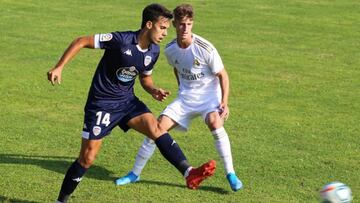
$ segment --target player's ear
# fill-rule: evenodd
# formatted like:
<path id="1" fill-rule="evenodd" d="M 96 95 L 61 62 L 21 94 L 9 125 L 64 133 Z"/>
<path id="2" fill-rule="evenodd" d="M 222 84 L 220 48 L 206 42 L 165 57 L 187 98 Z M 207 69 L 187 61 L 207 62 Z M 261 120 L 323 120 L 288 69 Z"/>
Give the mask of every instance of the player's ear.
<path id="1" fill-rule="evenodd" d="M 153 25 L 153 22 L 151 21 L 147 21 L 146 23 L 146 27 L 147 29 L 151 29 Z"/>
<path id="2" fill-rule="evenodd" d="M 173 27 L 176 27 L 175 20 L 172 20 L 172 23 Z"/>

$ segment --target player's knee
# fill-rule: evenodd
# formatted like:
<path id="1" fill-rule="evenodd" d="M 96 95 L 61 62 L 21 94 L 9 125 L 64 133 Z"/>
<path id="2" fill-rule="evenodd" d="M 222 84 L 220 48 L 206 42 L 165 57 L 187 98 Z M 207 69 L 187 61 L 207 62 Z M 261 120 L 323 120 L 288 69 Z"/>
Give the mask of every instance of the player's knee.
<path id="1" fill-rule="evenodd" d="M 162 123 L 164 123 L 163 120 L 164 119 L 162 115 L 157 119 L 158 123 L 158 126 L 159 124 L 160 128 L 165 128 L 165 126 L 163 125 L 166 125 Z"/>
<path id="2" fill-rule="evenodd" d="M 208 128 L 212 131 L 218 129 L 222 127 L 222 122 L 220 120 L 214 119 L 212 120 L 208 120 L 208 124 L 207 122 Z"/>
<path id="3" fill-rule="evenodd" d="M 150 124 L 149 123 L 148 128 L 144 134 L 149 138 L 153 140 L 155 140 L 167 131 L 164 131 L 158 122 L 154 122 Z"/>
<path id="4" fill-rule="evenodd" d="M 212 131 L 216 129 L 218 129 L 222 127 L 223 126 L 223 122 L 221 118 L 216 114 L 212 113 L 208 114 L 208 115 L 206 119 L 206 123 L 209 129 Z"/>
<path id="5" fill-rule="evenodd" d="M 154 133 L 155 136 L 158 137 L 165 133 L 167 131 L 165 130 L 164 130 L 162 126 L 161 126 L 159 122 L 157 122 L 155 126 Z"/>

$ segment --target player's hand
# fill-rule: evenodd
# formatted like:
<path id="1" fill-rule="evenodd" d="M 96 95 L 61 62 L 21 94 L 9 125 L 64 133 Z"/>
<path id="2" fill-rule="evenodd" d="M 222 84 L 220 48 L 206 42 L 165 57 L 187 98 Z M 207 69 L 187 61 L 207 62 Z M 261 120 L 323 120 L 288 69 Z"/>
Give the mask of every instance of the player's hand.
<path id="1" fill-rule="evenodd" d="M 54 68 L 52 69 L 47 72 L 47 77 L 49 81 L 50 81 L 52 85 L 56 85 L 54 84 L 56 83 L 60 84 L 61 83 L 62 69 L 60 68 Z"/>
<path id="2" fill-rule="evenodd" d="M 224 119 L 226 121 L 228 119 L 229 115 L 230 114 L 229 109 L 227 104 L 221 103 L 219 107 L 221 109 L 220 114 L 220 118 Z"/>
<path id="3" fill-rule="evenodd" d="M 168 91 L 164 90 L 160 88 L 155 88 L 152 92 L 152 94 L 151 94 L 153 98 L 161 102 L 164 102 L 162 101 L 166 100 L 167 96 L 171 93 Z"/>

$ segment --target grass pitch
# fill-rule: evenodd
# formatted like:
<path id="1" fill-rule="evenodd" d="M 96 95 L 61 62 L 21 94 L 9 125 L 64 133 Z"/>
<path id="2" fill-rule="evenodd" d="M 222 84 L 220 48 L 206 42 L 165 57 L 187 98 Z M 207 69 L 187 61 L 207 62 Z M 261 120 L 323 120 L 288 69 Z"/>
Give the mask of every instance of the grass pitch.
<path id="1" fill-rule="evenodd" d="M 318 202 L 318 191 L 325 183 L 337 180 L 350 185 L 354 195 L 354 202 L 359 202 L 360 184 L 360 129 L 359 125 L 360 117 L 360 42 L 360 3 L 355 0 L 315 0 L 275 1 L 257 0 L 203 1 L 188 1 L 194 6 L 196 14 L 194 32 L 211 41 L 218 49 L 230 76 L 231 84 L 230 108 L 231 116 L 225 125 L 231 140 L 235 169 L 245 185 L 244 189 L 235 193 L 230 190 L 220 161 L 215 176 L 205 181 L 198 191 L 187 190 L 179 173 L 156 152 L 144 170 L 141 182 L 123 187 L 116 187 L 112 181 L 130 170 L 143 137 L 133 131 L 126 134 L 116 128 L 105 140 L 94 167 L 90 169 L 73 195 L 72 202 L 181 202 Z M 0 0 L 0 107 L 0 202 L 53 202 L 57 196 L 65 171 L 78 154 L 83 118 L 83 109 L 93 73 L 102 54 L 101 50 L 82 50 L 74 60 L 64 69 L 62 86 L 53 87 L 46 80 L 46 73 L 56 62 L 70 42 L 77 36 L 121 30 L 137 30 L 140 26 L 142 9 L 150 1 L 64 1 Z M 196 119 L 188 133 L 171 132 L 192 164 L 196 166 L 210 159 L 219 159 L 215 150 L 212 137 L 200 119 Z M 137 85 L 136 93 L 157 115 L 176 96 L 176 82 L 162 54 L 153 73 L 158 85 L 172 91 L 173 95 L 165 103 L 157 103 Z M 180 1 L 158 1 L 173 9 Z M 162 47 L 174 37 L 174 29 L 171 30 Z"/>

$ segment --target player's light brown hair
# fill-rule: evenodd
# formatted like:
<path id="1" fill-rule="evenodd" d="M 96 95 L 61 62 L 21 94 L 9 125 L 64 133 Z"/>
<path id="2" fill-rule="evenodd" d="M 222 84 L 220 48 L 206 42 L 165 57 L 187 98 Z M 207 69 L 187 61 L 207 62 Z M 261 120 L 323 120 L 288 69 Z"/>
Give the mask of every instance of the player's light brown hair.
<path id="1" fill-rule="evenodd" d="M 173 10 L 174 20 L 181 20 L 182 18 L 187 17 L 193 19 L 194 17 L 194 12 L 193 7 L 189 4 L 182 4 L 178 6 Z"/>

